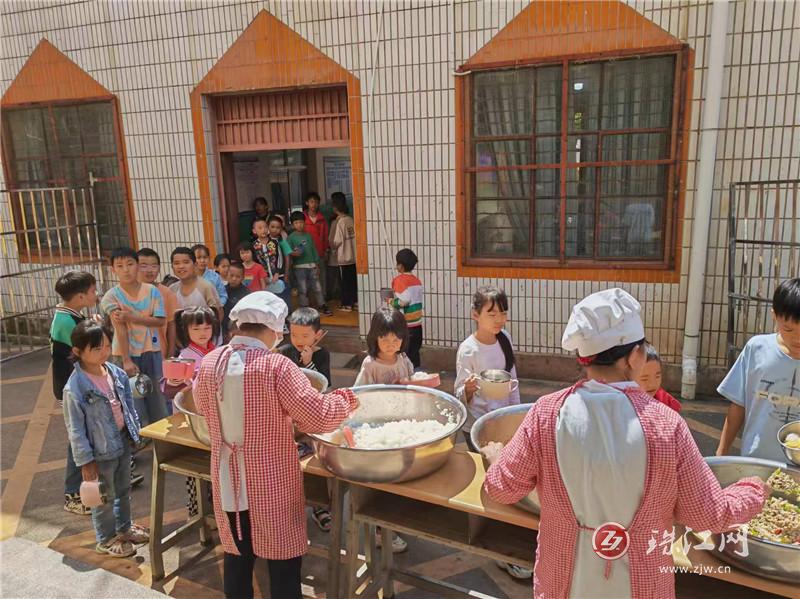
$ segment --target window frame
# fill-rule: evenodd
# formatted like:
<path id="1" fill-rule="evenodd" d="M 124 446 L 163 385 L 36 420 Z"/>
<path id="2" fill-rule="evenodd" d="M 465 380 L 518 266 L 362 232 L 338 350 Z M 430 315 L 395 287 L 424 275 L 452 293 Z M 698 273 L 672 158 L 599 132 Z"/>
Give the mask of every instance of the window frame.
<path id="1" fill-rule="evenodd" d="M 458 73 L 456 84 L 456 124 L 457 136 L 456 168 L 458 200 L 462 207 L 456 226 L 464 230 L 459 232 L 459 274 L 478 276 L 490 269 L 492 276 L 534 276 L 519 269 L 534 269 L 544 275 L 551 274 L 558 278 L 580 278 L 561 274 L 595 274 L 586 278 L 598 278 L 596 271 L 629 271 L 626 280 L 651 280 L 654 275 L 678 275 L 683 201 L 685 190 L 685 172 L 689 110 L 691 99 L 691 61 L 693 53 L 687 44 L 675 47 L 655 49 L 648 51 L 627 51 L 580 56 L 567 56 L 546 60 L 480 65 Z M 568 163 L 568 137 L 569 66 L 576 64 L 602 63 L 631 58 L 654 58 L 661 56 L 675 56 L 671 117 L 669 129 L 655 127 L 652 131 L 669 132 L 669 157 L 664 159 L 620 161 L 599 160 L 591 162 Z M 566 257 L 567 169 L 578 167 L 640 166 L 662 164 L 667 166 L 663 213 L 664 248 L 660 259 L 645 260 L 640 257 L 619 257 L 597 258 L 598 235 L 593 236 L 594 252 L 592 258 Z M 515 168 L 476 166 L 473 105 L 473 74 L 517 68 L 545 67 L 558 65 L 562 67 L 561 92 L 560 162 L 557 166 L 533 164 Z M 520 170 L 534 173 L 545 168 L 558 168 L 560 173 L 559 190 L 559 257 L 514 256 L 476 256 L 477 237 L 476 216 L 476 173 L 484 171 Z M 535 242 L 535 188 L 532 180 L 530 193 L 529 244 L 532 253 Z M 598 136 L 598 152 L 602 137 L 622 133 L 648 132 L 652 129 L 599 130 L 579 132 Z M 596 180 L 594 200 L 595 215 L 599 209 L 601 189 Z M 509 136 L 509 138 L 532 139 L 537 136 L 535 131 L 529 136 Z M 596 168 L 595 176 L 600 178 L 601 168 Z M 596 217 L 593 225 L 597 231 L 598 221 Z"/>
<path id="2" fill-rule="evenodd" d="M 3 106 L 2 129 L 0 136 L 0 147 L 2 151 L 2 166 L 7 190 L 11 192 L 41 189 L 75 189 L 65 177 L 55 177 L 51 165 L 51 155 L 42 158 L 47 164 L 47 184 L 51 187 L 17 187 L 18 183 L 12 175 L 13 171 L 12 163 L 16 161 L 12 145 L 10 129 L 7 125 L 6 114 L 19 110 L 42 109 L 48 112 L 47 118 L 56 139 L 58 134 L 54 119 L 53 109 L 59 107 L 81 106 L 89 104 L 107 103 L 111 104 L 117 164 L 119 173 L 117 177 L 94 178 L 95 183 L 119 181 L 125 195 L 124 208 L 126 216 L 128 233 L 133 248 L 138 247 L 127 158 L 118 99 L 113 95 L 86 98 L 17 104 Z M 22 263 L 76 264 L 94 256 L 94 252 L 64 249 L 45 251 L 36 247 L 30 247 L 23 232 L 17 236 L 18 260 Z M 10 207 L 15 224 L 23 222 L 22 214 L 23 208 L 18 201 L 10 201 Z M 110 157 L 110 154 L 82 153 L 76 157 L 59 156 L 59 158 L 80 158 L 84 161 L 94 157 Z M 113 248 L 101 248 L 101 256 L 109 256 Z M 86 187 L 90 187 L 87 179 Z M 26 158 L 31 160 L 40 158 Z"/>

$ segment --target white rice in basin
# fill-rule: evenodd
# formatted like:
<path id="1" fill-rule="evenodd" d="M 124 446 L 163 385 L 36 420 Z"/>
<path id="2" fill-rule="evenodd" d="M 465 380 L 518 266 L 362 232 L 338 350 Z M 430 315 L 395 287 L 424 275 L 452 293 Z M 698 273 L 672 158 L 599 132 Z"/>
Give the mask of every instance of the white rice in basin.
<path id="1" fill-rule="evenodd" d="M 392 421 L 380 424 L 365 424 L 353 430 L 357 449 L 391 449 L 421 444 L 431 441 L 444 435 L 452 428 L 452 424 L 445 424 L 432 419 L 419 421 L 406 419 L 397 421 Z"/>

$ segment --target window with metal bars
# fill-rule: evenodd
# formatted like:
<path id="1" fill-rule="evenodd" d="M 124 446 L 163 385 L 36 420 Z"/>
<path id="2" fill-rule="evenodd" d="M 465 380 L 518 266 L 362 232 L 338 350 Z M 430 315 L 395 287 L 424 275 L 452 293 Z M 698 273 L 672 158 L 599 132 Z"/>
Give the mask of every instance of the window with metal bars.
<path id="1" fill-rule="evenodd" d="M 558 64 L 472 72 L 467 80 L 467 118 L 465 187 L 471 226 L 467 264 L 583 266 L 593 263 L 611 268 L 619 265 L 670 268 L 673 260 L 682 121 L 684 63 L 681 52 L 664 55 L 586 62 L 564 61 Z"/>
<path id="2" fill-rule="evenodd" d="M 58 187 L 84 188 L 92 186 L 101 251 L 110 251 L 115 247 L 132 244 L 126 183 L 118 138 L 116 106 L 112 101 L 94 101 L 74 104 L 56 104 L 7 109 L 3 111 L 3 156 L 10 189 L 34 189 Z M 77 219 L 69 203 L 26 202 L 19 200 L 12 208 L 19 227 L 29 230 L 40 229 L 38 233 L 31 233 L 24 246 L 30 248 L 30 253 L 43 252 L 52 256 L 63 242 L 60 235 L 52 232 Z M 16 194 L 16 198 L 36 198 L 37 194 Z"/>

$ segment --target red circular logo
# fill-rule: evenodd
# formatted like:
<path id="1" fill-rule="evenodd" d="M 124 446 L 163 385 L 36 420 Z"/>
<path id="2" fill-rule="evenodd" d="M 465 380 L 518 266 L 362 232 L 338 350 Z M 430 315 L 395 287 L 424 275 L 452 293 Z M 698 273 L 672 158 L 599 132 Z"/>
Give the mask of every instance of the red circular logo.
<path id="1" fill-rule="evenodd" d="M 594 552 L 601 558 L 609 561 L 618 559 L 622 557 L 627 553 L 629 544 L 629 536 L 627 530 L 622 525 L 612 522 L 607 522 L 595 529 L 592 539 L 592 544 Z"/>

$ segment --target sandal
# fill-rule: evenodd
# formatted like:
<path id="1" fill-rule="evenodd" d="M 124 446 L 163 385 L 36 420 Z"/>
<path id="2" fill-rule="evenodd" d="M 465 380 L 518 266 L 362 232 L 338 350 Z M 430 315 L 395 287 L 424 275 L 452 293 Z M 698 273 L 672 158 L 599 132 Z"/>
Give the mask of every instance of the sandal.
<path id="1" fill-rule="evenodd" d="M 125 542 L 129 542 L 136 545 L 140 545 L 148 543 L 150 538 L 150 533 L 148 528 L 136 524 L 132 524 L 128 531 L 119 534 L 119 538 Z"/>
<path id="2" fill-rule="evenodd" d="M 125 558 L 136 554 L 136 549 L 131 542 L 125 540 L 117 536 L 105 543 L 97 543 L 96 548 L 97 553 L 108 555 L 109 557 L 116 558 Z"/>
<path id="3" fill-rule="evenodd" d="M 312 508 L 312 519 L 323 532 L 329 532 L 331 529 L 332 521 L 332 517 L 328 509 L 322 508 Z"/>
<path id="4" fill-rule="evenodd" d="M 496 564 L 499 568 L 503 569 L 513 578 L 520 580 L 528 579 L 532 577 L 532 570 L 514 564 L 497 561 Z"/>

